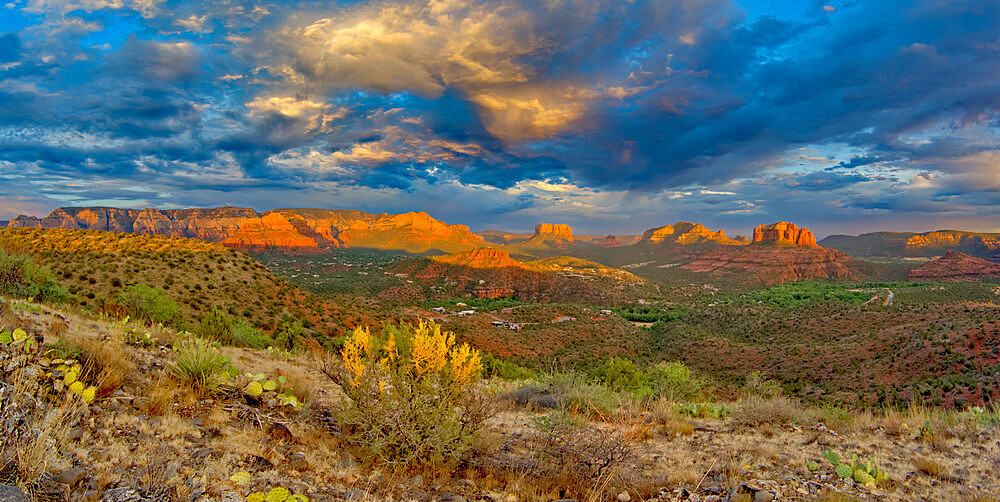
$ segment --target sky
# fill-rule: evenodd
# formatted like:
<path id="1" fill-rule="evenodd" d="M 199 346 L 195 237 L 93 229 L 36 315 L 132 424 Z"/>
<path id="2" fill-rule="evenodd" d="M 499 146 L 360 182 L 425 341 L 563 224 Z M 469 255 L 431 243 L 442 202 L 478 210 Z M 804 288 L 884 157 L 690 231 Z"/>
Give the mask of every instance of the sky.
<path id="1" fill-rule="evenodd" d="M 1000 232 L 1000 2 L 952 0 L 679 0 L 423 0 L 283 2 L 136 0 L 13 0 L 0 6 L 0 221 L 21 214 L 42 215 L 59 206 L 176 207 L 248 206 L 260 210 L 285 207 L 353 208 L 373 212 L 426 211 L 438 219 L 482 229 L 528 230 L 537 222 L 569 223 L 580 234 L 630 234 L 677 221 L 695 221 L 746 236 L 756 224 L 788 220 L 819 234 L 955 229 Z"/>

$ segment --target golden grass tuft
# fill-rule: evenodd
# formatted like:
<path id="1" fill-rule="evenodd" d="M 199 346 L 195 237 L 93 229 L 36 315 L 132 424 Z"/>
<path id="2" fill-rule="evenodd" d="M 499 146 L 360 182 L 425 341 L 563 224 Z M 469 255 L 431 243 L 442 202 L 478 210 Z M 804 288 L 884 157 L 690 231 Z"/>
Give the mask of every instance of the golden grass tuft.
<path id="1" fill-rule="evenodd" d="M 114 338 L 102 340 L 82 335 L 77 328 L 68 333 L 68 341 L 81 350 L 81 358 L 84 365 L 84 370 L 86 377 L 97 385 L 97 397 L 102 398 L 110 396 L 130 379 L 135 371 L 135 365 L 129 354 L 128 350 L 122 341 Z"/>
<path id="2" fill-rule="evenodd" d="M 947 478 L 945 467 L 940 463 L 929 457 L 921 456 L 914 459 L 913 463 L 918 470 L 927 475 L 936 478 Z"/>

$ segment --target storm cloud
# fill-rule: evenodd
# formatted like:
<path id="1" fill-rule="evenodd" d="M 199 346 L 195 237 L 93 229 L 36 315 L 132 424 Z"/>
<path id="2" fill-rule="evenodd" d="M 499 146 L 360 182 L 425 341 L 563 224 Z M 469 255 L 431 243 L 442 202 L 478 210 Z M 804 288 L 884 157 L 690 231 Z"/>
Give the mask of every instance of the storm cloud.
<path id="1" fill-rule="evenodd" d="M 424 209 L 436 216 L 480 228 L 560 218 L 586 231 L 626 233 L 682 219 L 699 220 L 742 234 L 750 224 L 788 219 L 824 232 L 907 227 L 919 231 L 957 222 L 977 230 L 992 230 L 1000 200 L 1000 4 L 971 1 L 789 3 L 785 10 L 759 0 L 632 1 L 422 0 L 351 1 L 340 4 L 215 2 L 204 11 L 187 2 L 163 0 L 17 1 L 0 15 L 0 219 L 62 205 L 102 204 L 169 207 L 226 203 L 266 208 L 301 201 L 317 206 L 385 210 Z"/>

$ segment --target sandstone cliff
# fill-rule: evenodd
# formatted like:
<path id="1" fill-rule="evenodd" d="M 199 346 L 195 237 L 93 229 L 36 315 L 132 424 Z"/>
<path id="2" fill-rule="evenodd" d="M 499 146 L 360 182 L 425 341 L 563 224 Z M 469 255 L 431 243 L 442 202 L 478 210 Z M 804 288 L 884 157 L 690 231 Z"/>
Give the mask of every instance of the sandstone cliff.
<path id="1" fill-rule="evenodd" d="M 569 225 L 563 224 L 557 224 L 541 223 L 535 226 L 535 236 L 541 236 L 552 237 L 569 241 L 573 241 L 572 229 Z"/>
<path id="2" fill-rule="evenodd" d="M 1000 233 L 979 233 L 951 230 L 939 230 L 925 233 L 899 232 L 879 232 L 864 234 L 858 236 L 836 235 L 830 236 L 819 242 L 822 246 L 838 249 L 856 256 L 901 256 L 926 257 L 939 256 L 949 250 L 965 253 L 972 256 L 996 261 L 1000 259 Z"/>
<path id="3" fill-rule="evenodd" d="M 643 235 L 640 242 L 649 243 L 665 243 L 690 244 L 710 242 L 729 245 L 746 244 L 743 242 L 728 238 L 723 231 L 712 231 L 700 223 L 684 222 L 677 223 L 647 230 Z"/>
<path id="4" fill-rule="evenodd" d="M 962 281 L 974 281 L 1000 278 L 1000 264 L 958 252 L 948 251 L 946 254 L 915 269 L 909 271 L 908 275 L 910 279 L 923 280 Z"/>
<path id="5" fill-rule="evenodd" d="M 244 249 L 276 248 L 297 251 L 313 252 L 323 249 L 351 246 L 424 252 L 430 250 L 455 252 L 480 246 L 484 241 L 463 225 L 448 225 L 420 212 L 397 214 L 371 214 L 353 210 L 283 209 L 260 213 L 248 208 L 227 207 L 206 209 L 142 210 L 97 207 L 93 208 L 60 208 L 41 219 L 28 216 L 20 216 L 8 224 L 13 227 L 29 227 L 85 229 L 194 238 Z"/>
<path id="6" fill-rule="evenodd" d="M 819 278 L 848 278 L 856 275 L 851 258 L 840 251 L 818 247 L 802 246 L 769 247 L 764 246 L 743 246 L 739 247 L 721 247 L 689 256 L 691 260 L 680 268 L 699 273 L 707 273 L 718 277 L 730 275 L 736 275 L 752 277 L 754 281 L 764 284 L 773 284 Z"/>
<path id="7" fill-rule="evenodd" d="M 779 222 L 767 225 L 759 225 L 754 230 L 752 242 L 755 243 L 763 242 L 790 245 L 817 247 L 815 238 L 811 231 L 805 228 L 800 228 L 793 224 L 788 222 Z"/>

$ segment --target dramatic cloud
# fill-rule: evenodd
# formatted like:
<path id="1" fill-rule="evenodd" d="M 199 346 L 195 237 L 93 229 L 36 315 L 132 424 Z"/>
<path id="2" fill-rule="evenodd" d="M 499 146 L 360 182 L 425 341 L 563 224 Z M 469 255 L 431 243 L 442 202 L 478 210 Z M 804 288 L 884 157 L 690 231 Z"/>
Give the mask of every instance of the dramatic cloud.
<path id="1" fill-rule="evenodd" d="M 681 219 L 699 220 L 741 234 L 757 223 L 789 218 L 823 232 L 960 224 L 993 231 L 1000 202 L 1000 4 L 972 1 L 790 3 L 792 12 L 758 0 L 587 0 L 359 0 L 332 5 L 302 2 L 249 3 L 233 0 L 201 6 L 177 0 L 19 0 L 0 13 L 0 142 L 0 219 L 66 204 L 286 206 L 290 204 L 385 210 L 424 209 L 437 216 L 473 226 L 529 226 L 534 219 L 562 219 L 587 231 L 625 233 Z"/>

